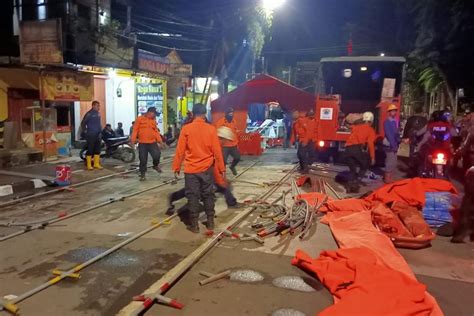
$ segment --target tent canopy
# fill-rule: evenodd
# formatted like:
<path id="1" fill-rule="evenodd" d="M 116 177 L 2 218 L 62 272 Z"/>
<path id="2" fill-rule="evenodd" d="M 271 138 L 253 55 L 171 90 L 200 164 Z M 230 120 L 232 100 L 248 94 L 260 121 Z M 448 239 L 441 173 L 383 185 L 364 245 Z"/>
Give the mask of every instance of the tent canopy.
<path id="1" fill-rule="evenodd" d="M 224 116 L 225 110 L 229 107 L 233 107 L 235 111 L 235 117 L 238 129 L 245 131 L 246 126 L 246 121 L 248 106 L 253 103 L 266 103 L 274 101 L 278 102 L 286 111 L 307 111 L 315 107 L 315 96 L 286 83 L 274 77 L 265 74 L 261 74 L 237 87 L 236 89 L 211 102 L 212 119 L 214 123 L 220 118 Z"/>

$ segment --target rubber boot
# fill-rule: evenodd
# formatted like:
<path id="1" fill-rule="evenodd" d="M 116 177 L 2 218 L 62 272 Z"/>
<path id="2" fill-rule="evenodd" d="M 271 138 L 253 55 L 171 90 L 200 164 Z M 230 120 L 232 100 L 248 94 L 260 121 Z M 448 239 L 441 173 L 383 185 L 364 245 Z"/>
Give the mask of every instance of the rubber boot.
<path id="1" fill-rule="evenodd" d="M 103 169 L 103 168 L 100 164 L 100 155 L 94 155 L 94 166 L 92 166 L 96 169 Z"/>
<path id="2" fill-rule="evenodd" d="M 88 156 L 90 155 L 86 156 L 86 166 L 87 170 L 93 170 L 92 163 L 92 156 Z"/>
<path id="3" fill-rule="evenodd" d="M 207 216 L 207 220 L 205 224 L 206 228 L 209 230 L 214 230 L 215 226 L 214 220 L 214 216 Z"/>
<path id="4" fill-rule="evenodd" d="M 390 172 L 386 172 L 385 174 L 384 172 L 383 182 L 386 184 L 392 183 L 393 181 L 392 174 Z"/>

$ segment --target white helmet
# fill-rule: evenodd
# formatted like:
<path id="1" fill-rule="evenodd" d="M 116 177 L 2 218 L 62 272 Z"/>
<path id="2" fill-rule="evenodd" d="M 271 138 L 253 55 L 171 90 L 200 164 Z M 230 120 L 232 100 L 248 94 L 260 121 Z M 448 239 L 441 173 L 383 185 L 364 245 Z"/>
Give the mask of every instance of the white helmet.
<path id="1" fill-rule="evenodd" d="M 228 140 L 229 140 L 233 141 L 235 138 L 235 136 L 233 132 L 230 128 L 223 126 L 222 126 L 217 129 L 217 133 L 218 137 Z"/>
<path id="2" fill-rule="evenodd" d="M 374 120 L 374 116 L 372 112 L 367 112 L 363 113 L 363 121 L 368 122 L 373 122 Z"/>

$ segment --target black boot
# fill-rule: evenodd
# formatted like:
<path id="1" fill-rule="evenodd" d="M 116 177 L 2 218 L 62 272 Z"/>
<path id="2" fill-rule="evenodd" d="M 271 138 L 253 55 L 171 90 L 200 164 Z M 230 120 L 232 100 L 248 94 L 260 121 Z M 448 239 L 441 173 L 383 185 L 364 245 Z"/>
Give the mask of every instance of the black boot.
<path id="1" fill-rule="evenodd" d="M 170 205 L 165 214 L 169 216 L 173 215 L 175 211 L 175 207 L 174 205 Z"/>
<path id="2" fill-rule="evenodd" d="M 190 231 L 194 233 L 199 233 L 199 224 L 198 219 L 197 217 L 193 217 L 189 219 L 189 223 L 186 226 L 186 228 Z"/>
<path id="3" fill-rule="evenodd" d="M 145 181 L 146 180 L 145 173 L 141 173 L 139 177 L 140 182 L 141 181 Z"/>
<path id="4" fill-rule="evenodd" d="M 209 230 L 214 230 L 215 226 L 214 220 L 214 216 L 207 216 L 207 220 L 205 224 L 206 228 Z"/>

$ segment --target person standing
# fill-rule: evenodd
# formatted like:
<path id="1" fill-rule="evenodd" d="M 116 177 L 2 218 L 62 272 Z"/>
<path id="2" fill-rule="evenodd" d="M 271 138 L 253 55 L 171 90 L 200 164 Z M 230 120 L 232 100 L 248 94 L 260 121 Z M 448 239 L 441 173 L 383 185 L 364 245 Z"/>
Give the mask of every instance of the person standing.
<path id="1" fill-rule="evenodd" d="M 384 182 L 389 183 L 393 182 L 393 174 L 396 170 L 397 166 L 397 155 L 398 149 L 400 142 L 400 138 L 398 125 L 396 119 L 398 109 L 396 105 L 390 104 L 387 109 L 388 113 L 388 117 L 384 122 L 384 133 L 385 137 L 383 143 L 385 147 L 386 158 L 385 161 L 385 167 Z"/>
<path id="2" fill-rule="evenodd" d="M 133 146 L 138 141 L 139 160 L 140 180 L 144 182 L 147 168 L 148 154 L 152 155 L 153 163 L 153 167 L 157 172 L 161 173 L 162 171 L 159 165 L 161 153 L 159 145 L 162 146 L 162 139 L 156 121 L 157 112 L 155 107 L 150 107 L 144 115 L 138 117 L 134 125 L 131 141 Z"/>
<path id="3" fill-rule="evenodd" d="M 376 134 L 374 129 L 371 127 L 374 120 L 374 115 L 370 112 L 365 112 L 363 115 L 363 123 L 355 123 L 352 127 L 351 133 L 345 145 L 344 158 L 350 170 L 350 175 L 348 181 L 348 191 L 351 193 L 358 193 L 359 188 L 358 179 L 363 177 L 368 169 L 369 165 L 375 165 L 375 146 Z M 366 147 L 368 150 L 368 155 L 365 149 Z"/>
<path id="4" fill-rule="evenodd" d="M 221 148 L 215 127 L 205 121 L 206 112 L 206 106 L 198 103 L 193 106 L 193 112 L 194 118 L 192 122 L 183 126 L 179 137 L 175 156 L 173 161 L 172 168 L 177 177 L 181 171 L 181 166 L 184 162 L 185 193 L 188 201 L 188 205 L 190 213 L 190 222 L 187 229 L 194 233 L 199 233 L 198 219 L 200 207 L 200 200 L 202 199 L 207 218 L 206 227 L 210 230 L 214 229 L 214 221 L 215 207 L 213 187 L 213 168 L 225 178 L 225 167 Z"/>
<path id="5" fill-rule="evenodd" d="M 100 169 L 104 169 L 100 164 L 100 157 L 101 137 L 100 137 L 102 129 L 101 124 L 100 105 L 100 101 L 93 101 L 91 110 L 86 113 L 81 123 L 81 130 L 84 134 L 86 139 L 87 145 L 86 162 L 87 170 Z M 93 165 L 91 164 L 93 159 Z"/>
<path id="6" fill-rule="evenodd" d="M 313 109 L 309 110 L 307 114 L 306 125 L 306 131 L 308 139 L 308 144 L 307 148 L 308 156 L 308 164 L 311 164 L 310 165 L 316 161 L 317 161 L 317 157 L 316 148 L 318 134 L 317 131 L 317 123 L 315 117 L 315 113 Z"/>
<path id="7" fill-rule="evenodd" d="M 223 154 L 224 162 L 227 166 L 227 160 L 229 155 L 232 156 L 233 160 L 229 168 L 235 177 L 237 174 L 236 166 L 241 158 L 240 153 L 238 149 L 238 143 L 237 130 L 234 119 L 234 108 L 228 108 L 225 113 L 225 117 L 218 120 L 215 127 L 218 128 L 224 126 L 231 129 L 235 137 L 231 140 L 225 140 L 222 145 L 223 149 Z"/>
<path id="8" fill-rule="evenodd" d="M 129 134 L 130 138 L 133 133 L 133 130 L 135 122 L 136 121 L 132 121 L 131 126 L 129 132 Z"/>
<path id="9" fill-rule="evenodd" d="M 115 131 L 115 132 L 118 138 L 119 137 L 124 137 L 124 135 L 123 124 L 120 122 L 118 122 L 118 126 L 116 130 Z"/>
<path id="10" fill-rule="evenodd" d="M 285 150 L 289 148 L 292 132 L 293 119 L 289 113 L 285 112 L 283 115 L 284 133 L 284 142 L 283 147 Z"/>
<path id="11" fill-rule="evenodd" d="M 299 112 L 295 111 L 293 114 L 294 120 L 293 129 L 291 137 L 291 144 L 297 143 L 297 156 L 299 161 L 300 167 L 300 171 L 307 172 L 307 168 L 309 161 L 309 154 L 308 150 L 309 146 L 308 147 L 309 140 L 307 130 L 307 117 L 299 116 Z"/>

